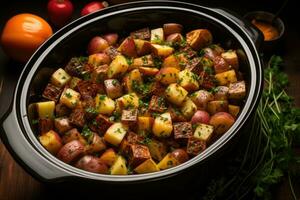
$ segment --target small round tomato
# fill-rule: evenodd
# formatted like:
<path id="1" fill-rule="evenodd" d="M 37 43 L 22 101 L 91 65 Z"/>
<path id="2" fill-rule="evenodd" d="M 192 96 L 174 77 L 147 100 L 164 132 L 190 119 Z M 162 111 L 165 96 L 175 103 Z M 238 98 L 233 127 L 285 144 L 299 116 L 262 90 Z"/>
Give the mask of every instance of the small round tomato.
<path id="1" fill-rule="evenodd" d="M 51 21 L 54 25 L 58 27 L 62 27 L 64 25 L 70 20 L 74 9 L 73 6 L 72 2 L 69 0 L 49 0 L 47 7 L 48 13 L 49 16 Z"/>
<path id="2" fill-rule="evenodd" d="M 38 47 L 47 39 L 53 34 L 52 30 L 49 24 L 45 20 L 38 16 L 31 14 L 20 14 L 15 16 L 8 20 L 3 30 L 1 37 L 1 43 L 4 50 L 10 57 L 18 61 L 26 62 Z"/>
<path id="3" fill-rule="evenodd" d="M 94 2 L 91 2 L 86 5 L 85 5 L 81 11 L 81 16 L 83 16 L 97 11 L 102 9 L 106 7 L 108 7 L 108 3 L 104 1 L 102 2 L 96 1 L 92 1 Z"/>

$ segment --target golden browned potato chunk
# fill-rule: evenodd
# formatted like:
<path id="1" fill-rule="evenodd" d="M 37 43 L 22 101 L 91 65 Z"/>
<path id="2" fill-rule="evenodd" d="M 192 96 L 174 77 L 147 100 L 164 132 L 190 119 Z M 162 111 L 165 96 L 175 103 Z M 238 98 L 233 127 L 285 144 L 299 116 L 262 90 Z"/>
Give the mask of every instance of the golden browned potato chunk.
<path id="1" fill-rule="evenodd" d="M 238 82 L 229 84 L 229 98 L 232 99 L 243 99 L 245 97 L 246 93 L 246 86 L 244 81 L 242 81 Z"/>
<path id="2" fill-rule="evenodd" d="M 187 32 L 186 39 L 188 44 L 195 50 L 200 50 L 200 49 L 205 47 L 211 44 L 213 39 L 212 35 L 209 30 L 205 29 L 196 29 L 198 30 L 194 30 L 188 33 Z"/>

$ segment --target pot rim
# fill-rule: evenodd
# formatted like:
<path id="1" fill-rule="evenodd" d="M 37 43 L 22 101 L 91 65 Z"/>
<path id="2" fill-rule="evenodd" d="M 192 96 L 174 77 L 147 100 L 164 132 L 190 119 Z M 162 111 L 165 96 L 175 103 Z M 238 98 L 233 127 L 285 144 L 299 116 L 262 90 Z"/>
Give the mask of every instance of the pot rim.
<path id="1" fill-rule="evenodd" d="M 42 157 L 44 162 L 66 173 L 65 176 L 57 178 L 75 177 L 73 176 L 90 179 L 112 182 L 133 182 L 159 179 L 172 176 L 184 171 L 199 163 L 206 161 L 210 156 L 214 154 L 234 137 L 250 116 L 257 104 L 260 96 L 262 85 L 262 69 L 259 56 L 254 43 L 246 32 L 242 27 L 229 17 L 221 14 L 217 12 L 213 9 L 187 3 L 170 1 L 166 2 L 162 1 L 153 2 L 142 1 L 122 4 L 108 8 L 106 12 L 98 12 L 79 18 L 56 33 L 39 48 L 27 63 L 20 77 L 15 91 L 13 103 L 13 108 L 12 112 L 16 112 L 18 123 L 23 135 L 30 144 L 30 148 L 34 150 L 38 156 Z M 129 175 L 126 176 L 98 174 L 85 171 L 72 166 L 61 161 L 57 158 L 49 153 L 40 143 L 31 129 L 27 115 L 27 97 L 28 89 L 32 79 L 40 65 L 42 61 L 53 48 L 63 40 L 76 31 L 94 22 L 107 17 L 112 17 L 122 13 L 127 13 L 142 10 L 152 10 L 152 9 L 187 12 L 202 16 L 215 22 L 230 31 L 234 37 L 238 40 L 247 56 L 250 67 L 251 78 L 251 86 L 249 90 L 247 98 L 241 113 L 232 127 L 227 132 L 211 145 L 203 152 L 197 156 L 182 164 L 172 168 L 157 172 L 147 174 Z M 231 27 L 223 21 L 231 21 L 229 22 L 236 27 Z M 31 164 L 21 159 L 27 167 Z M 123 7 L 130 6 L 127 8 L 118 10 L 117 8 Z M 217 17 L 207 13 L 214 13 Z M 188 7 L 193 5 L 194 9 Z M 113 13 L 108 11 L 114 9 Z M 136 6 L 140 4 L 144 5 Z M 223 19 L 218 19 L 222 17 Z"/>

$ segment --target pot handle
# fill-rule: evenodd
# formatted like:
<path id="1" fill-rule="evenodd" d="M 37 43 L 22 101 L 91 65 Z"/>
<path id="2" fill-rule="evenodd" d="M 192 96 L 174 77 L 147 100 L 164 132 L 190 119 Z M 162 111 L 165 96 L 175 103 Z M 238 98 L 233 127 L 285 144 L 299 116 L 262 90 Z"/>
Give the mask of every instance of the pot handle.
<path id="1" fill-rule="evenodd" d="M 11 105 L 9 109 L 0 120 L 1 127 L 0 128 L 0 133 L 1 139 L 4 144 L 17 163 L 21 165 L 26 171 L 34 177 L 41 181 L 48 182 L 58 182 L 66 179 L 73 176 L 69 172 L 62 169 L 58 169 L 53 163 L 46 158 L 40 155 L 23 133 L 18 121 L 18 117 L 15 110 Z"/>
<path id="2" fill-rule="evenodd" d="M 214 8 L 212 9 L 219 13 L 220 13 L 227 17 L 228 17 L 235 22 L 246 31 L 246 32 L 252 40 L 254 43 L 257 49 L 260 49 L 262 45 L 263 40 L 263 36 L 261 32 L 261 31 L 254 26 L 249 22 L 243 19 L 237 14 L 227 9 L 221 8 Z"/>

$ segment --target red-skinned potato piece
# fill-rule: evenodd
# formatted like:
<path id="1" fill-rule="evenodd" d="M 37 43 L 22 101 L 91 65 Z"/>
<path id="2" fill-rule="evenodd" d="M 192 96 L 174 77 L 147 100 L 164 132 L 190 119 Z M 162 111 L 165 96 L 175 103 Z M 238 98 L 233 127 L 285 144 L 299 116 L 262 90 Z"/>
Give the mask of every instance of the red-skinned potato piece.
<path id="1" fill-rule="evenodd" d="M 156 75 L 159 71 L 160 70 L 156 68 L 146 67 L 139 67 L 139 71 L 143 74 L 145 75 L 152 76 Z"/>
<path id="2" fill-rule="evenodd" d="M 99 36 L 94 36 L 96 37 L 93 37 L 90 41 L 88 45 L 88 49 L 87 50 L 89 55 L 102 52 L 107 48 L 109 47 L 109 45 L 107 41 L 103 38 Z"/>
<path id="3" fill-rule="evenodd" d="M 221 135 L 225 133 L 234 123 L 235 121 L 234 117 L 232 117 L 229 113 L 225 112 L 219 112 L 210 117 L 211 118 L 209 124 L 213 126 L 214 126 L 214 132 L 219 135 Z"/>
<path id="4" fill-rule="evenodd" d="M 182 42 L 184 38 L 183 37 L 180 33 L 172 33 L 174 34 L 169 34 L 171 35 L 167 36 L 166 41 L 172 43 L 178 43 Z"/>
<path id="5" fill-rule="evenodd" d="M 39 140 L 44 147 L 51 153 L 55 155 L 61 148 L 62 146 L 62 142 L 60 137 L 55 131 L 51 130 L 50 131 L 46 133 L 41 136 L 39 136 Z"/>
<path id="6" fill-rule="evenodd" d="M 189 157 L 186 151 L 182 149 L 175 149 L 175 150 L 171 152 L 171 156 L 175 158 L 180 164 L 186 162 L 189 158 Z"/>
<path id="7" fill-rule="evenodd" d="M 214 69 L 216 73 L 220 73 L 230 70 L 230 66 L 223 57 L 219 56 L 216 56 L 213 61 L 214 63 Z"/>
<path id="8" fill-rule="evenodd" d="M 101 151 L 105 149 L 106 149 L 106 145 L 104 139 L 101 137 L 96 133 L 95 134 L 94 132 L 93 137 L 91 144 L 89 144 L 86 148 L 86 152 L 89 153 L 96 153 Z"/>
<path id="9" fill-rule="evenodd" d="M 113 99 L 117 98 L 121 96 L 122 96 L 123 92 L 122 91 L 122 86 L 118 80 L 116 79 L 108 79 L 104 81 L 104 84 L 106 92 L 108 96 L 109 97 Z"/>
<path id="10" fill-rule="evenodd" d="M 191 120 L 191 123 L 194 124 L 201 123 L 205 124 L 209 124 L 210 118 L 210 116 L 208 112 L 200 110 L 196 111 Z"/>
<path id="11" fill-rule="evenodd" d="M 111 59 L 107 54 L 103 53 L 95 53 L 97 54 L 93 54 L 88 57 L 88 63 L 93 65 L 94 66 L 98 66 L 106 64 L 110 64 L 111 60 Z"/>
<path id="12" fill-rule="evenodd" d="M 115 45 L 117 43 L 118 39 L 118 34 L 114 33 L 109 33 L 102 36 L 103 40 L 104 39 L 108 42 L 109 46 Z"/>
<path id="13" fill-rule="evenodd" d="M 84 153 L 84 147 L 82 143 L 78 140 L 74 140 L 64 145 L 59 151 L 57 155 L 58 159 L 59 159 L 66 163 L 70 163 L 76 159 L 81 155 Z"/>
<path id="14" fill-rule="evenodd" d="M 209 30 L 205 29 L 197 29 L 192 31 L 188 33 L 187 32 L 186 39 L 188 44 L 195 50 L 200 50 L 200 49 L 205 47 L 211 44 L 212 42 L 212 35 Z"/>
<path id="15" fill-rule="evenodd" d="M 174 33 L 181 33 L 183 28 L 184 27 L 180 24 L 174 23 L 166 23 L 168 24 L 164 24 L 163 27 L 164 34 L 167 36 Z"/>
<path id="16" fill-rule="evenodd" d="M 97 157 L 89 155 L 85 155 L 79 160 L 77 162 L 75 166 L 78 168 L 91 172 L 104 174 L 108 173 L 108 166 L 102 162 Z"/>
<path id="17" fill-rule="evenodd" d="M 138 39 L 134 39 L 134 41 L 138 57 L 139 56 L 143 56 L 147 54 L 151 53 L 151 43 L 149 41 Z"/>
<path id="18" fill-rule="evenodd" d="M 137 53 L 135 43 L 133 39 L 131 38 L 126 38 L 121 44 L 118 49 L 122 54 L 130 57 L 137 57 Z"/>

